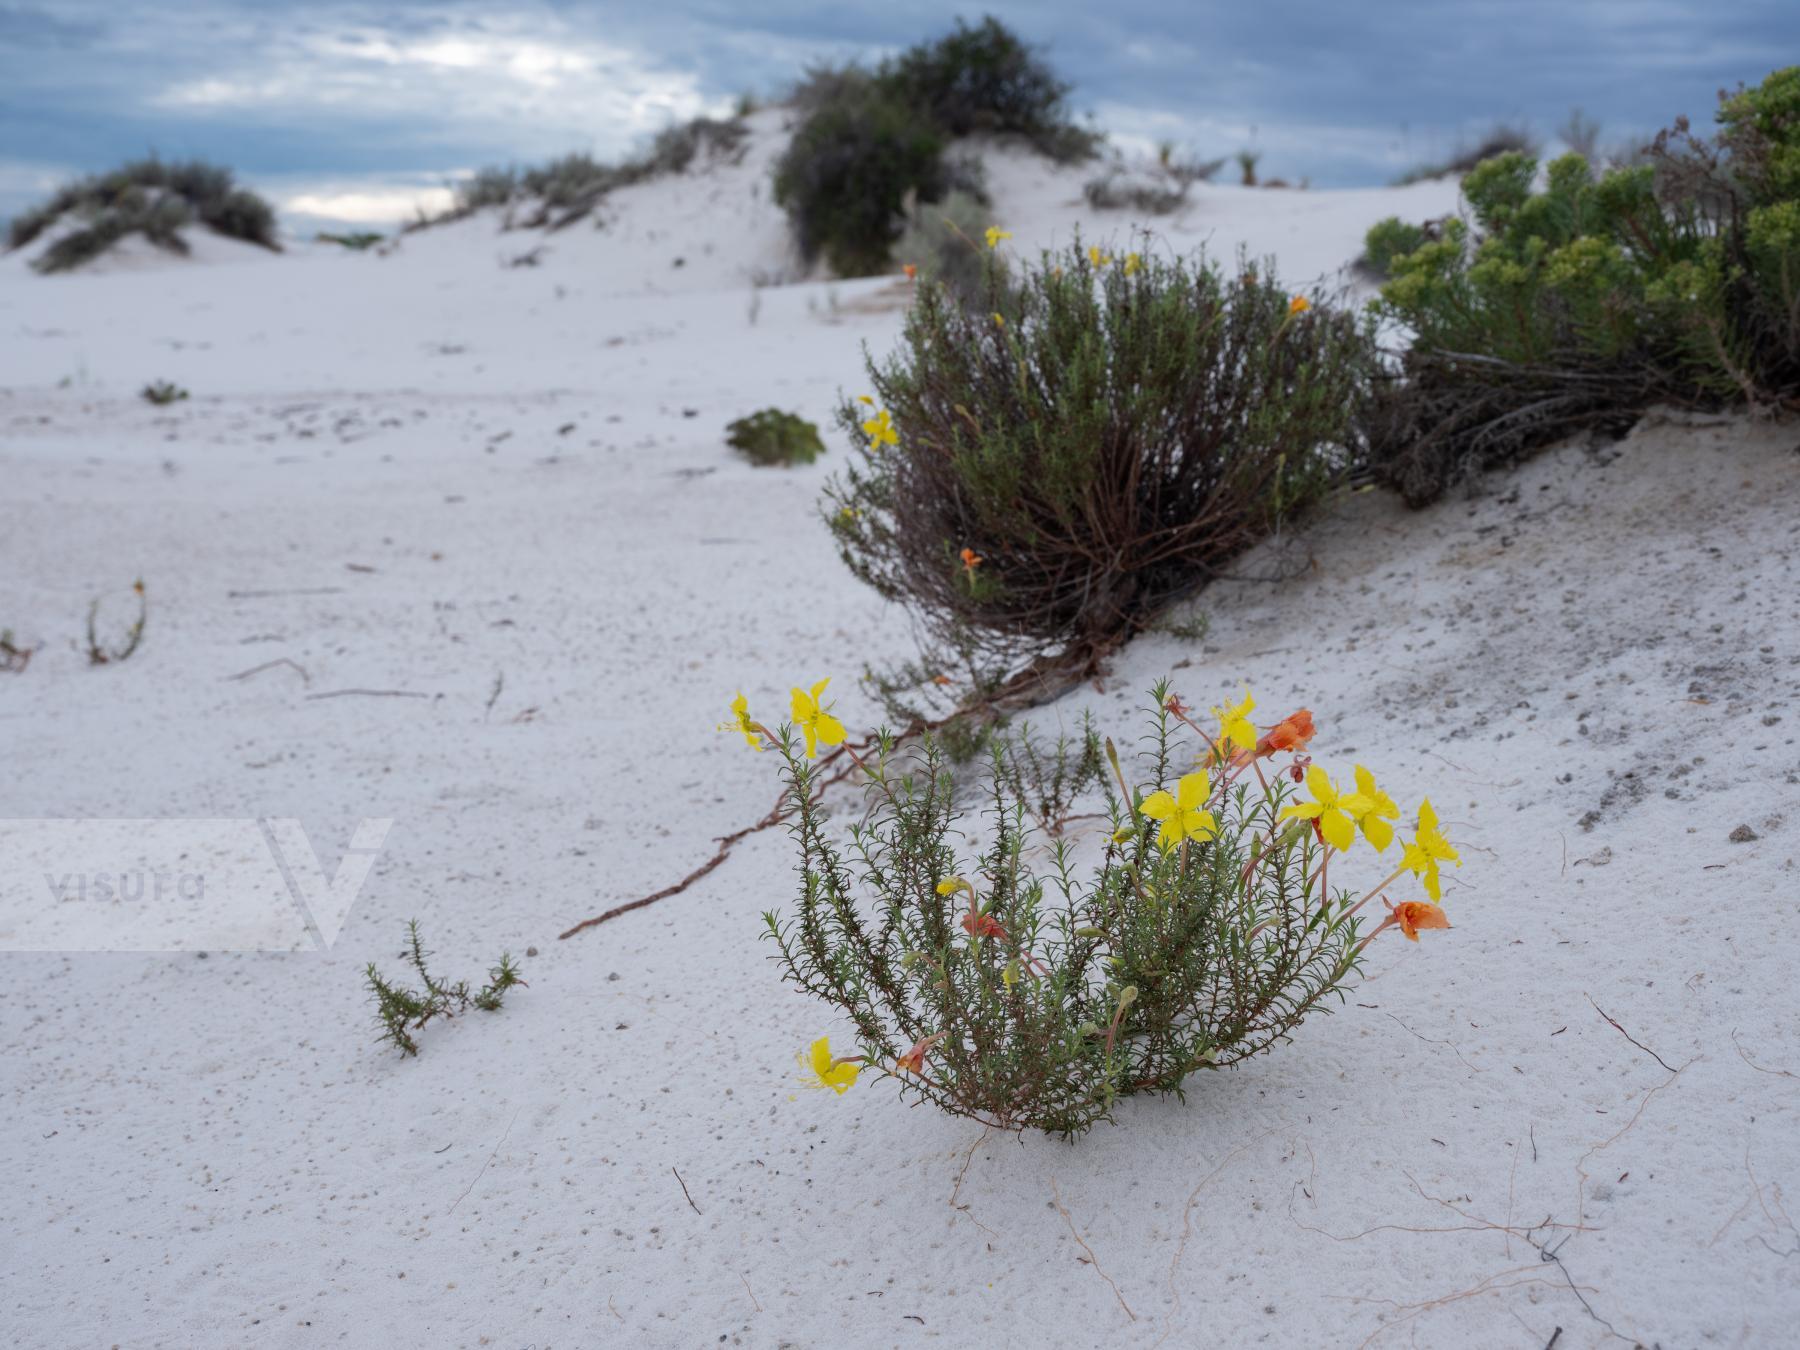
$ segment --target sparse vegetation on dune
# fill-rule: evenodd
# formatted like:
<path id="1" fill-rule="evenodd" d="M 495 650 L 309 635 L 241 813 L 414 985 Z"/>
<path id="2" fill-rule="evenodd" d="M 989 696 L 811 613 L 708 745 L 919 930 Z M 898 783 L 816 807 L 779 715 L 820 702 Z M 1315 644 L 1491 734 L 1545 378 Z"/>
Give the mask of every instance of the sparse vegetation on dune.
<path id="1" fill-rule="evenodd" d="M 455 200 L 448 211 L 413 222 L 412 230 L 461 219 L 485 208 L 505 208 L 507 228 L 563 228 L 590 216 L 611 192 L 662 176 L 685 172 L 697 159 L 741 157 L 748 131 L 741 118 L 721 120 L 703 117 L 663 129 L 643 152 L 617 162 L 603 162 L 585 153 L 573 153 L 534 167 L 485 167 L 454 187 Z"/>
<path id="2" fill-rule="evenodd" d="M 1430 179 L 1465 175 L 1487 160 L 1505 153 L 1517 153 L 1533 157 L 1539 152 L 1539 143 L 1528 127 L 1503 124 L 1497 124 L 1487 131 L 1460 146 L 1444 159 L 1415 166 L 1393 180 L 1393 186 L 1404 186 Z"/>
<path id="3" fill-rule="evenodd" d="M 261 196 L 237 186 L 230 170 L 200 161 L 168 162 L 150 158 L 129 163 L 117 170 L 68 183 L 45 202 L 13 219 L 8 230 L 8 249 L 22 248 L 65 223 L 72 224 L 33 263 L 40 272 L 68 271 L 99 256 L 121 240 L 135 234 L 172 253 L 185 254 L 190 250 L 180 231 L 197 224 L 225 236 L 279 251 L 274 211 Z"/>

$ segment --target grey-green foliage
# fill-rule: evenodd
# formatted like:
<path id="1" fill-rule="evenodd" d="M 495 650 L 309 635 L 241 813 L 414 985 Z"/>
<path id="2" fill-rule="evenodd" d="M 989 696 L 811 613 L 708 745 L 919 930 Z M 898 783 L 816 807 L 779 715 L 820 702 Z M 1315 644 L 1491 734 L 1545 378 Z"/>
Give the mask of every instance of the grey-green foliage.
<path id="1" fill-rule="evenodd" d="M 1092 868 L 1077 867 L 1073 848 L 1057 839 L 1039 867 L 1032 806 L 1000 756 L 988 778 L 984 848 L 971 857 L 942 752 L 930 741 L 913 760 L 886 738 L 868 764 L 866 816 L 840 841 L 816 798 L 817 778 L 789 735 L 782 750 L 802 879 L 796 908 L 764 917 L 784 978 L 850 1017 L 868 1064 L 939 1108 L 1002 1128 L 1074 1135 L 1111 1116 L 1120 1099 L 1137 1093 L 1183 1093 L 1193 1074 L 1233 1064 L 1270 1048 L 1337 994 L 1356 969 L 1358 925 L 1346 893 L 1325 894 L 1319 875 L 1320 847 L 1310 828 L 1276 819 L 1290 789 L 1280 775 L 1266 790 L 1240 782 L 1216 793 L 1217 837 L 1164 849 L 1137 821 L 1146 788 L 1173 788 L 1194 748 L 1175 743 L 1162 686 L 1129 802 L 1108 788 L 1104 808 L 1112 835 Z M 915 1044 L 939 1036 L 918 1073 L 902 1070 L 897 1059 Z"/>
<path id="2" fill-rule="evenodd" d="M 985 231 L 994 220 L 991 210 L 973 193 L 955 189 L 940 201 L 914 204 L 891 254 L 895 262 L 916 267 L 915 285 L 944 285 L 964 306 L 980 303 L 986 294 L 987 268 L 1004 266 L 1003 258 L 986 258 Z"/>

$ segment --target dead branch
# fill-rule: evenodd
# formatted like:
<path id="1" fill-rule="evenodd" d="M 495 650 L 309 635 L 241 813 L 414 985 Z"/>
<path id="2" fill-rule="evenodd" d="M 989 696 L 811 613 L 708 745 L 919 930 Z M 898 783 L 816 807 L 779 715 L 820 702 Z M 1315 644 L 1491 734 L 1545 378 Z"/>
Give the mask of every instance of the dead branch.
<path id="1" fill-rule="evenodd" d="M 223 678 L 227 681 L 242 681 L 279 666 L 287 666 L 300 675 L 305 686 L 310 686 L 310 677 L 307 671 L 296 662 L 288 658 L 279 658 Z"/>
<path id="2" fill-rule="evenodd" d="M 1673 1075 L 1678 1072 L 1658 1055 L 1633 1037 L 1614 1019 L 1609 1015 L 1588 995 L 1583 994 L 1588 998 L 1590 1003 L 1603 1018 L 1612 1025 L 1633 1045 L 1656 1060 L 1664 1069 Z"/>

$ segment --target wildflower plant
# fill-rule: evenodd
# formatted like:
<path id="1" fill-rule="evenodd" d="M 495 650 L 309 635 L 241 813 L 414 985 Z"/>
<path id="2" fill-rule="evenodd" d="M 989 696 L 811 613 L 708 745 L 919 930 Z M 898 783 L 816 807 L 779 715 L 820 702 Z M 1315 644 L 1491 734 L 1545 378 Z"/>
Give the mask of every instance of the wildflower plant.
<path id="1" fill-rule="evenodd" d="M 433 975 L 428 964 L 429 953 L 423 946 L 417 920 L 408 921 L 405 960 L 420 980 L 421 988 L 413 989 L 383 975 L 371 961 L 365 968 L 365 986 L 375 1006 L 375 1017 L 382 1030 L 380 1040 L 392 1044 L 408 1056 L 417 1056 L 419 1046 L 413 1033 L 437 1017 L 451 1018 L 471 1007 L 490 1012 L 501 1009 L 507 990 L 526 984 L 509 954 L 503 952 L 497 965 L 489 969 L 487 983 L 478 990 L 471 990 L 466 981 L 446 982 Z"/>
<path id="2" fill-rule="evenodd" d="M 1426 804 L 1414 839 L 1393 853 L 1392 802 L 1359 767 L 1355 792 L 1340 793 L 1306 755 L 1315 727 L 1304 710 L 1260 730 L 1247 720 L 1254 699 L 1220 708 L 1219 726 L 1204 728 L 1165 684 L 1157 686 L 1141 751 L 1126 761 L 1105 741 L 1103 832 L 1097 842 L 1048 837 L 1003 742 L 997 742 L 985 788 L 985 827 L 966 835 L 954 783 L 939 744 L 901 745 L 883 732 L 857 761 L 868 797 L 865 815 L 840 834 L 821 805 L 823 782 L 800 729 L 766 726 L 737 703 L 730 727 L 779 753 L 800 868 L 797 908 L 764 916 L 785 979 L 844 1013 L 855 1029 L 856 1049 L 835 1054 L 822 1038 L 802 1058 L 804 1081 L 842 1094 L 863 1075 L 896 1079 L 902 1093 L 996 1127 L 1073 1136 L 1112 1116 L 1120 1099 L 1140 1093 L 1183 1094 L 1193 1074 L 1236 1064 L 1287 1039 L 1305 1017 L 1340 1000 L 1373 938 L 1393 927 L 1415 942 L 1420 930 L 1448 927 L 1439 898 L 1438 866 L 1459 861 Z M 1367 908 L 1408 872 L 1429 878 L 1432 901 L 1404 899 L 1372 926 Z M 1344 886 L 1364 854 L 1388 855 L 1374 886 Z"/>

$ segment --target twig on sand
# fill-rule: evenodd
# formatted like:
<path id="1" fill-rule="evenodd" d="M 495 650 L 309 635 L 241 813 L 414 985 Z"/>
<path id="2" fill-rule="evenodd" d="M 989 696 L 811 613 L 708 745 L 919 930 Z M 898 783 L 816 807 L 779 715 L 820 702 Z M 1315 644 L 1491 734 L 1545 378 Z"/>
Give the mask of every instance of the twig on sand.
<path id="1" fill-rule="evenodd" d="M 1470 1063 L 1461 1053 L 1459 1049 L 1449 1040 L 1429 1038 L 1413 1030 L 1392 1013 L 1384 1013 L 1411 1035 L 1425 1043 L 1442 1045 L 1450 1048 L 1462 1064 L 1472 1072 L 1479 1073 L 1483 1071 Z"/>
<path id="2" fill-rule="evenodd" d="M 948 1203 L 954 1212 L 961 1214 L 992 1238 L 999 1235 L 975 1218 L 969 1211 L 969 1206 L 957 1204 L 961 1188 L 972 1162 L 973 1156 L 992 1127 L 984 1124 L 981 1133 L 977 1135 L 966 1152 Z"/>
<path id="3" fill-rule="evenodd" d="M 1050 1179 L 1055 1206 L 1067 1224 L 1077 1243 L 1086 1254 L 1088 1262 L 1111 1288 L 1128 1317 L 1134 1323 L 1137 1319 L 1114 1281 L 1101 1267 L 1092 1249 L 1077 1230 L 1069 1212 L 1063 1204 L 1053 1174 Z"/>
<path id="4" fill-rule="evenodd" d="M 342 592 L 343 587 L 330 586 L 324 587 L 264 590 L 231 590 L 227 592 L 228 599 L 250 599 L 273 598 L 293 596 L 312 596 L 338 594 Z"/>
<path id="5" fill-rule="evenodd" d="M 432 696 L 426 693 L 400 690 L 351 688 L 305 695 L 307 702 L 349 696 L 383 697 L 417 699 L 426 699 Z"/>
<path id="6" fill-rule="evenodd" d="M 680 1185 L 687 1202 L 697 1215 L 702 1214 L 693 1200 L 685 1182 L 681 1177 L 677 1169 L 672 1166 L 671 1170 Z"/>
<path id="7" fill-rule="evenodd" d="M 740 1271 L 740 1278 L 757 1312 L 763 1311 L 762 1306 L 755 1296 L 753 1291 L 749 1285 L 747 1278 Z"/>
<path id="8" fill-rule="evenodd" d="M 290 658 L 278 658 L 233 675 L 223 677 L 228 681 L 242 681 L 278 666 L 287 666 L 300 675 L 305 686 L 310 686 L 310 676 L 304 668 Z"/>
<path id="9" fill-rule="evenodd" d="M 764 817 L 753 824 L 718 838 L 718 848 L 713 857 L 678 882 L 641 898 L 615 907 L 578 923 L 558 935 L 558 940 L 565 940 L 586 929 L 600 925 L 620 916 L 681 893 L 720 866 L 744 838 L 774 827 L 788 819 L 792 812 L 785 793 Z M 828 788 L 846 780 L 858 766 L 856 751 L 867 751 L 878 739 L 872 736 L 858 742 L 847 742 L 828 751 L 818 762 L 818 771 L 829 770 L 819 781 L 814 800 Z"/>
<path id="10" fill-rule="evenodd" d="M 1630 1035 L 1618 1022 L 1609 1015 L 1588 995 L 1583 995 L 1589 998 L 1590 1003 L 1603 1018 L 1612 1025 L 1633 1045 L 1656 1060 L 1664 1069 L 1672 1075 L 1678 1072 L 1656 1053 Z"/>
<path id="11" fill-rule="evenodd" d="M 450 1207 L 445 1216 L 451 1215 L 460 1204 L 472 1191 L 493 1161 L 500 1147 L 508 1136 L 522 1106 L 516 1108 L 505 1129 L 476 1175 L 465 1190 Z"/>
<path id="12" fill-rule="evenodd" d="M 915 722 L 894 737 L 896 743 L 942 728 L 958 716 L 1000 712 L 1052 700 L 1084 679 L 1089 666 L 1082 664 L 1045 673 L 1031 666 L 1015 674 L 979 704 L 964 708 L 946 718 Z M 723 863 L 738 842 L 752 834 L 775 827 L 787 819 L 791 812 L 785 793 L 767 815 L 755 823 L 718 839 L 719 849 L 711 859 L 675 884 L 577 923 L 557 936 L 559 941 L 682 892 Z M 874 746 L 879 738 L 873 735 L 834 747 L 820 758 L 814 772 L 829 770 L 818 782 L 818 793 L 845 780 L 857 769 L 858 755 Z M 1097 661 L 1102 653 L 1093 653 L 1092 660 Z"/>
<path id="13" fill-rule="evenodd" d="M 1175 1317 L 1180 1309 L 1180 1297 L 1175 1283 L 1177 1271 L 1192 1232 L 1191 1213 L 1200 1192 L 1240 1155 L 1255 1145 L 1270 1137 L 1276 1131 L 1270 1130 L 1250 1140 L 1228 1153 L 1215 1168 L 1199 1181 L 1190 1193 L 1183 1212 L 1183 1233 L 1171 1260 L 1168 1277 L 1168 1285 L 1173 1302 L 1164 1326 L 1163 1334 L 1155 1345 L 1161 1345 L 1172 1333 Z M 1290 1191 L 1290 1216 L 1292 1209 L 1292 1195 Z"/>
<path id="14" fill-rule="evenodd" d="M 1749 1067 L 1758 1072 L 1775 1076 L 1779 1076 L 1800 1081 L 1800 1075 L 1788 1070 L 1769 1068 L 1756 1064 L 1749 1056 L 1738 1041 L 1735 1027 L 1729 1035 L 1740 1057 Z"/>

